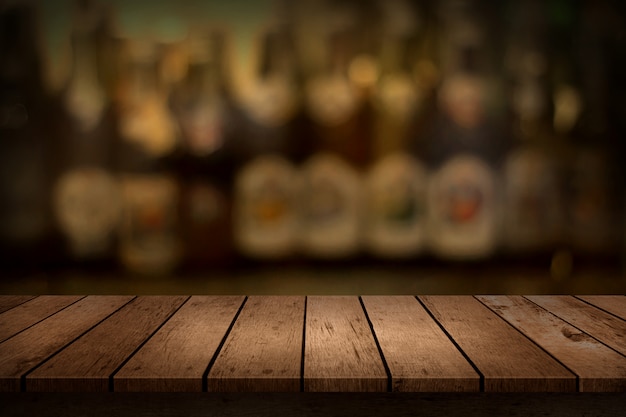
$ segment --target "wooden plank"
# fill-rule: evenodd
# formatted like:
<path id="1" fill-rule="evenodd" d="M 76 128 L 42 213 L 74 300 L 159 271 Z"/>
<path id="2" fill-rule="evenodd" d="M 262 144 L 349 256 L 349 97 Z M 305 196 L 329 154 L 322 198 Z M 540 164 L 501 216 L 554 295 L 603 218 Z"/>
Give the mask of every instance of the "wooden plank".
<path id="1" fill-rule="evenodd" d="M 618 353 L 521 296 L 482 296 L 477 298 L 552 355 L 569 369 L 579 376 L 579 390 L 587 392 L 626 392 L 626 358 Z"/>
<path id="2" fill-rule="evenodd" d="M 469 363 L 417 300 L 411 296 L 363 296 L 363 302 L 391 374 L 393 391 L 416 392 L 431 392 L 480 391 L 480 377 Z"/>
<path id="3" fill-rule="evenodd" d="M 300 391 L 300 376 L 305 297 L 301 296 L 253 296 L 247 300 L 222 349 L 207 376 L 207 391 Z"/>
<path id="4" fill-rule="evenodd" d="M 89 296 L 77 302 L 56 314 L 20 333 L 0 344 L 0 391 L 20 391 L 20 377 L 75 339 L 128 302 L 134 297 L 131 296 Z"/>
<path id="5" fill-rule="evenodd" d="M 484 391 L 515 391 L 520 392 L 543 391 L 547 392 L 576 390 L 576 377 L 546 353 L 473 297 L 467 296 L 419 296 L 421 300 L 475 365 L 484 377 Z"/>
<path id="6" fill-rule="evenodd" d="M 36 297 L 32 295 L 0 295 L 0 313 L 2 313 L 32 299 Z"/>
<path id="7" fill-rule="evenodd" d="M 527 298 L 537 304 L 586 333 L 590 335 L 626 356 L 626 321 L 618 318 L 571 296 L 527 296 Z"/>
<path id="8" fill-rule="evenodd" d="M 109 378 L 120 365 L 189 297 L 183 296 L 141 296 L 136 298 L 41 366 L 26 376 L 26 391 L 109 391 Z"/>
<path id="9" fill-rule="evenodd" d="M 370 392 L 387 390 L 388 378 L 374 338 L 359 300 L 357 296 L 312 296 L 307 298 L 304 368 L 304 391 L 349 391 Z"/>
<path id="10" fill-rule="evenodd" d="M 0 342 L 1 342 L 55 313 L 73 303 L 85 296 L 45 296 L 45 295 L 33 299 L 17 306 L 1 314 L 0 315 Z"/>
<path id="11" fill-rule="evenodd" d="M 150 392 L 154 391 L 183 392 L 202 391 L 203 374 L 227 331 L 243 301 L 244 296 L 193 296 L 167 322 L 114 376 L 114 391 L 131 391 Z"/>
<path id="12" fill-rule="evenodd" d="M 621 318 L 626 320 L 626 296 L 620 295 L 615 295 L 611 296 L 607 295 L 598 295 L 594 296 L 577 296 L 577 298 L 581 299 L 602 309 Z"/>

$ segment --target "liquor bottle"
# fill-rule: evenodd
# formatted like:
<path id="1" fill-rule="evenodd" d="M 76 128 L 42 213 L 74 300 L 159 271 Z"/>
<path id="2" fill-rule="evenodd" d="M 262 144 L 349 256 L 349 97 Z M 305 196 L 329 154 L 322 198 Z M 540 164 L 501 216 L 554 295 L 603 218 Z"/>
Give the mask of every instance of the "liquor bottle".
<path id="1" fill-rule="evenodd" d="M 565 146 L 555 133 L 552 126 L 553 110 L 550 84 L 551 64 L 547 39 L 548 35 L 547 14 L 540 1 L 526 1 L 518 4 L 513 13 L 507 53 L 507 71 L 510 77 L 509 98 L 510 119 L 509 128 L 513 143 L 505 162 L 503 173 L 504 188 L 503 229 L 503 243 L 509 255 L 523 259 L 528 263 L 535 261 L 545 261 L 562 241 L 564 209 L 560 183 L 563 175 L 565 151 Z"/>
<path id="2" fill-rule="evenodd" d="M 51 99 L 43 87 L 41 53 L 39 41 L 37 12 L 31 2 L 11 2 L 0 5 L 0 248 L 0 259 L 4 268 L 12 265 L 20 268 L 39 265 L 53 255 L 49 247 L 52 225 L 52 215 L 49 204 L 51 145 L 46 109 Z"/>
<path id="3" fill-rule="evenodd" d="M 239 167 L 235 183 L 234 232 L 239 251 L 248 259 L 285 262 L 295 259 L 298 214 L 297 191 L 299 186 L 297 165 L 306 154 L 306 140 L 302 133 L 301 79 L 290 27 L 284 24 L 272 27 L 264 32 L 261 38 L 257 71 L 250 90 L 244 99 L 243 106 L 246 120 L 237 151 Z"/>
<path id="4" fill-rule="evenodd" d="M 416 126 L 431 93 L 429 86 L 421 83 L 416 75 L 418 56 L 419 37 L 417 17 L 406 1 L 385 2 L 389 15 L 380 56 L 381 72 L 372 96 L 374 113 L 373 134 L 373 154 L 374 164 L 369 168 L 366 179 L 367 205 L 367 220 L 366 241 L 369 251 L 377 257 L 399 259 L 414 259 L 424 248 L 426 240 L 426 202 L 427 172 L 415 145 L 421 133 Z"/>
<path id="5" fill-rule="evenodd" d="M 120 194 L 117 182 L 112 173 L 115 119 L 99 71 L 98 59 L 99 49 L 99 31 L 105 22 L 96 2 L 78 2 L 75 9 L 74 24 L 71 35 L 72 57 L 72 72 L 68 83 L 62 94 L 61 100 L 63 111 L 57 118 L 60 150 L 57 159 L 61 165 L 53 190 L 54 209 L 59 228 L 68 243 L 71 263 L 104 267 L 113 260 L 113 242 L 121 208 Z"/>
<path id="6" fill-rule="evenodd" d="M 227 79 L 226 54 L 226 34 L 217 30 L 207 31 L 193 35 L 186 43 L 188 66 L 186 76 L 174 90 L 172 98 L 172 108 L 180 126 L 183 153 L 178 170 L 181 186 L 180 204 L 181 230 L 185 265 L 191 269 L 228 266 L 233 256 L 231 207 L 232 199 L 232 181 L 234 166 L 233 141 L 237 132 L 237 123 L 231 86 Z"/>
<path id="7" fill-rule="evenodd" d="M 346 260 L 353 258 L 360 252 L 363 235 L 363 174 L 370 161 L 370 144 L 368 138 L 369 128 L 365 103 L 349 73 L 350 62 L 354 55 L 352 44 L 354 40 L 351 27 L 337 27 L 326 38 L 328 58 L 324 69 L 309 79 L 306 88 L 307 109 L 312 125 L 311 131 L 313 136 L 312 154 L 302 166 L 301 231 L 300 245 L 304 253 L 311 258 Z"/>
<path id="8" fill-rule="evenodd" d="M 612 111 L 610 104 L 611 57 L 608 49 L 610 32 L 606 23 L 610 21 L 611 12 L 606 3 L 584 2 L 580 10 L 578 37 L 578 55 L 573 57 L 580 71 L 580 83 L 583 102 L 582 111 L 576 125 L 570 133 L 573 151 L 573 156 L 569 165 L 567 192 L 566 216 L 568 223 L 569 241 L 574 251 L 582 258 L 602 260 L 603 257 L 615 255 L 619 241 L 619 217 L 617 213 L 619 201 L 618 159 L 621 140 L 617 135 L 611 122 Z"/>
<path id="9" fill-rule="evenodd" d="M 432 173 L 429 179 L 428 202 L 429 247 L 438 258 L 449 260 L 486 260 L 495 253 L 498 244 L 500 220 L 499 189 L 496 173 L 502 154 L 502 139 L 499 135 L 497 81 L 488 70 L 489 59 L 486 52 L 484 26 L 472 13 L 466 11 L 454 17 L 453 21 L 444 27 L 442 58 L 442 80 L 438 95 L 438 111 L 431 135 L 425 147 L 426 160 Z"/>
<path id="10" fill-rule="evenodd" d="M 161 78 L 162 50 L 156 42 L 148 39 L 135 39 L 126 43 L 125 53 L 127 68 L 123 76 L 118 113 L 120 137 L 116 151 L 117 155 L 116 168 L 120 177 L 123 209 L 119 235 L 119 260 L 130 273 L 145 276 L 165 276 L 173 272 L 181 257 L 181 243 L 179 233 L 179 185 L 172 171 L 172 164 L 179 151 L 179 130 L 169 106 L 169 89 Z"/>

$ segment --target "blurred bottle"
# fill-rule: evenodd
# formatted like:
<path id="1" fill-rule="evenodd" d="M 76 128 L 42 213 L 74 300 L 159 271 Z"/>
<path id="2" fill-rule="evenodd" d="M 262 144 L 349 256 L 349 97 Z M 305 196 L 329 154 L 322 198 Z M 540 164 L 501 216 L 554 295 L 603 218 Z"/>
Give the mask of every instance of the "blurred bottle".
<path id="1" fill-rule="evenodd" d="M 567 185 L 567 218 L 570 244 L 582 258 L 601 259 L 605 256 L 616 255 L 619 242 L 620 218 L 618 214 L 620 200 L 617 161 L 621 139 L 616 136 L 610 117 L 612 111 L 609 98 L 611 93 L 610 74 L 611 57 L 607 42 L 610 35 L 607 23 L 611 21 L 612 10 L 606 2 L 584 2 L 580 10 L 577 50 L 579 55 L 574 57 L 579 64 L 582 96 L 582 112 L 570 135 L 574 152 L 569 168 L 569 181 Z"/>
<path id="2" fill-rule="evenodd" d="M 235 184 L 235 236 L 238 248 L 243 255 L 251 259 L 270 261 L 286 261 L 294 258 L 297 234 L 298 209 L 297 192 L 299 185 L 297 165 L 307 153 L 307 142 L 303 124 L 301 97 L 301 78 L 290 27 L 286 25 L 277 25 L 264 32 L 259 45 L 257 71 L 250 90 L 243 103 L 246 117 L 245 128 L 237 150 L 239 167 Z"/>
<path id="3" fill-rule="evenodd" d="M 497 93 L 497 80 L 490 69 L 485 24 L 479 20 L 472 2 L 445 2 L 442 6 L 448 7 L 452 3 L 461 10 L 449 11 L 444 24 L 444 36 L 442 46 L 442 82 L 438 94 L 439 109 L 426 149 L 427 161 L 432 172 L 428 194 L 428 222 L 430 246 L 435 255 L 444 259 L 459 260 L 484 260 L 494 254 L 498 244 L 500 221 L 499 186 L 496 174 L 502 155 L 503 140 L 499 118 L 501 110 Z"/>
<path id="4" fill-rule="evenodd" d="M 423 32 L 419 28 L 420 23 L 418 13 L 405 1 L 384 2 L 387 17 L 380 55 L 381 72 L 372 97 L 374 112 L 373 135 L 373 152 L 374 164 L 370 167 L 367 177 L 367 224 L 366 241 L 370 252 L 379 257 L 396 259 L 400 258 L 409 259 L 419 254 L 424 247 L 426 240 L 426 203 L 427 171 L 416 151 L 416 142 L 420 140 L 419 121 L 429 103 L 433 88 L 417 75 L 418 64 L 425 65 L 425 61 L 417 61 L 425 57 L 418 56 L 419 37 Z"/>
<path id="5" fill-rule="evenodd" d="M 555 134 L 553 128 L 553 105 L 550 86 L 551 64 L 549 52 L 548 14 L 541 1 L 528 0 L 518 2 L 513 10 L 510 24 L 506 57 L 506 71 L 509 77 L 509 92 L 508 105 L 510 112 L 509 128 L 513 143 L 505 163 L 503 175 L 504 185 L 503 242 L 509 254 L 530 263 L 548 261 L 550 255 L 562 241 L 564 209 L 561 182 L 566 154 L 564 145 Z"/>
<path id="6" fill-rule="evenodd" d="M 46 110 L 50 101 L 43 86 L 39 28 L 36 10 L 29 1 L 3 2 L 0 6 L 0 253 L 0 258 L 3 266 L 36 266 L 53 253 L 48 245 L 52 226 L 52 215 L 49 202 L 52 146 Z"/>
<path id="7" fill-rule="evenodd" d="M 59 149 L 56 156 L 60 166 L 53 192 L 55 213 L 59 228 L 68 243 L 70 261 L 88 266 L 108 267 L 113 260 L 113 240 L 119 219 L 121 204 L 119 188 L 111 170 L 114 156 L 115 132 L 114 113 L 99 70 L 100 39 L 105 22 L 102 10 L 97 2 L 79 1 L 74 6 L 74 23 L 71 35 L 72 57 L 72 69 L 68 84 L 62 93 L 60 111 L 56 118 Z"/>
<path id="8" fill-rule="evenodd" d="M 186 266 L 194 269 L 229 265 L 233 252 L 231 215 L 232 197 L 231 193 L 234 165 L 232 143 L 236 134 L 236 122 L 232 94 L 225 60 L 226 34 L 216 30 L 203 32 L 190 38 L 188 42 L 188 67 L 186 76 L 175 90 L 172 99 L 172 106 L 179 123 L 184 151 L 179 163 L 178 171 L 182 186 L 180 204 L 181 228 Z"/>
<path id="9" fill-rule="evenodd" d="M 359 93 L 359 86 L 351 79 L 349 71 L 351 60 L 354 56 L 352 23 L 349 16 L 343 16 L 347 20 L 334 28 L 326 38 L 327 60 L 321 71 L 310 78 L 306 86 L 308 113 L 312 123 L 313 145 L 312 155 L 302 166 L 303 184 L 301 202 L 301 245 L 303 252 L 312 258 L 346 260 L 358 255 L 363 235 L 363 174 L 370 161 L 371 146 L 368 136 L 371 130 L 368 122 L 367 104 Z"/>
<path id="10" fill-rule="evenodd" d="M 162 49 L 154 42 L 144 39 L 135 39 L 126 43 L 125 53 L 127 66 L 122 78 L 119 114 L 120 140 L 117 149 L 117 167 L 120 177 L 123 201 L 123 210 L 120 232 L 119 256 L 122 263 L 130 272 L 142 275 L 168 275 L 178 264 L 181 257 L 181 242 L 179 234 L 179 186 L 173 171 L 173 164 L 180 151 L 178 126 L 169 108 L 169 85 L 163 80 Z"/>

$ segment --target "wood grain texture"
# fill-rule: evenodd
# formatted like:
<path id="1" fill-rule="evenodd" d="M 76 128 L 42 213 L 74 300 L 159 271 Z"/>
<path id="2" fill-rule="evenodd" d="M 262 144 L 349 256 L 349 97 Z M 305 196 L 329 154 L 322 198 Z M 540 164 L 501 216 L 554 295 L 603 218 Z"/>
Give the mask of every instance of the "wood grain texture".
<path id="1" fill-rule="evenodd" d="M 552 355 L 569 369 L 579 376 L 579 390 L 586 392 L 594 391 L 601 392 L 626 392 L 626 358 L 618 353 L 521 296 L 482 296 L 477 298 Z"/>
<path id="2" fill-rule="evenodd" d="M 20 376 L 32 369 L 54 353 L 68 344 L 131 300 L 133 296 L 89 296 L 75 303 L 56 314 L 20 333 L 0 344 L 0 391 L 20 391 Z"/>
<path id="3" fill-rule="evenodd" d="M 70 345 L 26 377 L 26 391 L 108 391 L 109 378 L 118 367 L 189 297 L 185 296 L 141 296 L 136 298 L 103 322 Z"/>
<path id="4" fill-rule="evenodd" d="M 28 301 L 0 314 L 0 343 L 19 332 L 57 312 L 62 309 L 84 297 L 84 296 L 49 296 L 44 295 Z"/>
<path id="5" fill-rule="evenodd" d="M 417 300 L 411 296 L 363 296 L 363 302 L 391 374 L 393 391 L 414 392 L 433 392 L 480 391 L 480 377 L 469 363 Z"/>
<path id="6" fill-rule="evenodd" d="M 537 304 L 586 333 L 590 335 L 626 356 L 626 321 L 618 318 L 571 296 L 527 296 L 528 299 Z"/>
<path id="7" fill-rule="evenodd" d="M 496 391 L 505 392 L 510 391 L 525 392 L 538 391 L 549 392 L 576 391 L 576 377 L 542 350 L 473 297 L 463 296 L 419 296 L 421 300 L 466 354 L 484 376 L 484 388 L 486 392 Z"/>
<path id="8" fill-rule="evenodd" d="M 626 296 L 622 295 L 597 295 L 593 296 L 577 296 L 577 298 L 581 299 L 600 308 L 613 314 L 621 318 L 626 320 Z"/>
<path id="9" fill-rule="evenodd" d="M 388 378 L 374 338 L 359 300 L 357 296 L 312 296 L 307 298 L 307 305 L 304 368 L 304 390 L 329 392 L 334 391 L 357 391 L 364 392 L 387 391 Z"/>
<path id="10" fill-rule="evenodd" d="M 165 324 L 114 376 L 114 391 L 173 392 L 198 392 L 203 390 L 202 377 L 244 299 L 244 296 L 193 296 Z"/>
<path id="11" fill-rule="evenodd" d="M 36 297 L 32 295 L 0 295 L 0 313 L 4 312 Z"/>
<path id="12" fill-rule="evenodd" d="M 305 297 L 301 296 L 254 296 L 249 298 L 244 306 L 223 347 L 207 376 L 207 391 L 265 391 L 300 391 L 300 376 Z"/>

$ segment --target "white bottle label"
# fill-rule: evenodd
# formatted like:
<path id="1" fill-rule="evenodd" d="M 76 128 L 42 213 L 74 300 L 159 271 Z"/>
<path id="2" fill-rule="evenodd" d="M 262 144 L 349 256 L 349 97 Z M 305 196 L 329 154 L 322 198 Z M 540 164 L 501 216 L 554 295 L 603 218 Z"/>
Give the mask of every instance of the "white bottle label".
<path id="1" fill-rule="evenodd" d="M 427 176 L 425 170 L 419 162 L 409 154 L 397 153 L 385 157 L 372 168 L 367 178 L 368 212 L 368 219 L 367 240 L 370 250 L 378 256 L 389 257 L 405 257 L 417 254 L 424 245 L 426 233 L 426 219 L 425 215 L 426 203 Z"/>
<path id="2" fill-rule="evenodd" d="M 290 162 L 276 155 L 267 155 L 255 159 L 242 169 L 236 180 L 235 187 L 234 217 L 235 221 L 235 238 L 240 250 L 248 255 L 261 258 L 277 258 L 289 255 L 294 249 L 297 227 L 296 195 L 298 184 L 297 171 Z"/>
<path id="3" fill-rule="evenodd" d="M 362 180 L 358 172 L 340 158 L 329 154 L 316 154 L 303 166 L 302 215 L 302 223 L 301 244 L 303 248 L 309 255 L 330 258 L 338 258 L 353 254 L 358 248 L 361 236 L 363 200 L 363 187 Z"/>
<path id="4" fill-rule="evenodd" d="M 54 192 L 54 206 L 59 225 L 70 241 L 75 255 L 80 256 L 94 255 L 106 250 L 119 219 L 121 206 L 120 192 L 117 183 L 113 177 L 104 170 L 94 167 L 85 167 L 72 170 L 62 175 L 56 184 Z"/>
<path id="5" fill-rule="evenodd" d="M 157 94 L 147 94 L 140 97 L 136 97 L 127 104 L 121 116 L 120 125 L 120 129 L 123 136 L 126 140 L 136 143 L 152 156 L 159 157 L 166 155 L 174 150 L 178 139 L 178 127 L 172 116 L 167 106 L 165 98 Z"/>
<path id="6" fill-rule="evenodd" d="M 186 145 L 192 154 L 201 156 L 210 154 L 216 151 L 223 146 L 224 136 L 224 112 L 223 103 L 218 99 L 204 98 L 188 108 L 184 109 L 180 117 L 180 122 L 182 133 L 186 140 Z"/>
<path id="7" fill-rule="evenodd" d="M 161 274 L 169 272 L 178 262 L 181 250 L 180 243 L 176 232 L 178 228 L 178 188 L 174 180 L 165 175 L 150 175 L 127 175 L 122 180 L 122 187 L 124 203 L 124 213 L 121 228 L 121 257 L 126 267 L 135 272 L 149 274 Z"/>
<path id="8" fill-rule="evenodd" d="M 356 91 L 347 78 L 337 75 L 330 75 L 328 76 L 312 79 L 307 86 L 307 102 L 309 111 L 313 119 L 322 125 L 333 126 L 339 125 L 345 122 L 353 115 L 357 108 L 358 102 Z"/>
<path id="9" fill-rule="evenodd" d="M 468 259 L 485 257 L 494 249 L 499 223 L 495 195 L 496 188 L 494 173 L 482 160 L 470 155 L 461 155 L 448 160 L 431 178 L 429 188 L 429 233 L 431 245 L 436 254 L 447 258 Z"/>
<path id="10" fill-rule="evenodd" d="M 563 216 L 561 212 L 562 207 L 559 195 L 558 180 L 556 170 L 546 155 L 535 149 L 526 148 L 515 151 L 507 159 L 504 170 L 505 194 L 503 215 L 504 219 L 503 226 L 507 246 L 512 249 L 537 249 L 543 245 L 555 243 L 559 233 Z"/>
<path id="11" fill-rule="evenodd" d="M 294 115 L 298 107 L 298 99 L 295 88 L 286 79 L 281 76 L 276 76 L 257 81 L 254 86 L 245 103 L 246 110 L 251 117 L 260 124 L 266 126 L 281 126 L 288 122 Z"/>

